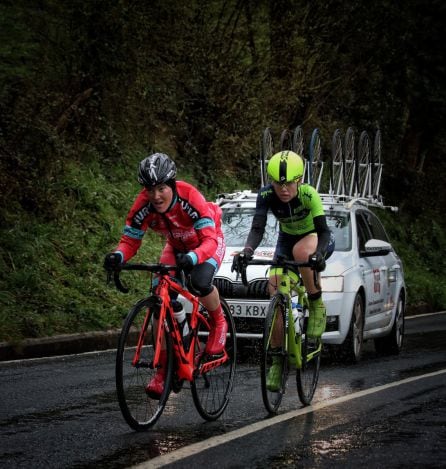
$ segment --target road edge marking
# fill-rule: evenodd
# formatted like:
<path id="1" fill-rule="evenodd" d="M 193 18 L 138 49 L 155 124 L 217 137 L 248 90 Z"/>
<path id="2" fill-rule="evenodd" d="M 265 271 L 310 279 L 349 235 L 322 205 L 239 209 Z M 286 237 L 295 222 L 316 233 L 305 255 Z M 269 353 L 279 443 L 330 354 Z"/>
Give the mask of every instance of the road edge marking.
<path id="1" fill-rule="evenodd" d="M 214 447 L 237 439 L 276 424 L 281 423 L 301 415 L 316 411 L 330 406 L 340 404 L 350 400 L 362 397 L 405 384 L 422 379 L 424 379 L 446 373 L 446 369 L 442 369 L 437 371 L 414 377 L 412 377 L 382 385 L 369 389 L 360 391 L 333 399 L 298 409 L 257 422 L 227 433 L 223 435 L 215 436 L 203 441 L 186 446 L 131 467 L 131 469 L 149 469 L 162 467 Z"/>

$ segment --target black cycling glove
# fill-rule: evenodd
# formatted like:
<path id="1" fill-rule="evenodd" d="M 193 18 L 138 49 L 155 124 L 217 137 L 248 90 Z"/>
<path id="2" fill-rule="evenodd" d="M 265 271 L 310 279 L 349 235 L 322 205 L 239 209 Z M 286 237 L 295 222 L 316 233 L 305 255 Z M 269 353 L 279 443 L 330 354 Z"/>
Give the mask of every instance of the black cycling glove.
<path id="1" fill-rule="evenodd" d="M 176 262 L 177 266 L 181 268 L 182 270 L 187 272 L 191 270 L 194 266 L 192 258 L 188 254 L 180 253 L 176 255 Z"/>
<path id="2" fill-rule="evenodd" d="M 317 251 L 316 252 L 309 256 L 309 260 L 308 261 L 311 267 L 312 268 L 318 272 L 320 272 L 324 270 L 326 266 L 325 259 L 325 257 L 321 252 Z"/>
<path id="3" fill-rule="evenodd" d="M 251 259 L 252 261 L 253 255 L 253 249 L 249 247 L 245 247 L 241 252 L 236 254 L 234 257 L 233 262 L 231 268 L 231 272 L 234 272 L 241 273 L 243 266 L 246 266 Z"/>

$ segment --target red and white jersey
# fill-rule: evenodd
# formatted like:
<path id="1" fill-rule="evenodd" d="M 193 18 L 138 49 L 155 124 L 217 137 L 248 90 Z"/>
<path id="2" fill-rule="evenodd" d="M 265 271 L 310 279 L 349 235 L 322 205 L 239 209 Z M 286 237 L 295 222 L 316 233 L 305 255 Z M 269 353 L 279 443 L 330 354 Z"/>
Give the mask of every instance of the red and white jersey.
<path id="1" fill-rule="evenodd" d="M 222 213 L 220 207 L 214 203 L 206 201 L 203 195 L 192 185 L 183 181 L 176 181 L 176 188 L 171 205 L 165 213 L 158 213 L 151 204 L 149 191 L 143 188 L 135 200 L 128 214 L 123 234 L 116 250 L 122 253 L 126 262 L 135 255 L 141 244 L 143 236 L 148 228 L 165 237 L 170 248 L 177 252 L 188 253 L 193 252 L 196 257 L 196 263 L 201 263 L 210 258 L 220 261 L 225 253 L 219 253 L 223 236 L 221 229 L 221 217 Z"/>

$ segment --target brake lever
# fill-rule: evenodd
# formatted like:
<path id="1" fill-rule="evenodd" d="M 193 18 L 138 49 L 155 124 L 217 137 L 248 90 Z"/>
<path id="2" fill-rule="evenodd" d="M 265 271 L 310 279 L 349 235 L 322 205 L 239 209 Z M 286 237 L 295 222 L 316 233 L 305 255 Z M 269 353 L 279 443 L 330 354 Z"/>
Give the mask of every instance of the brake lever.
<path id="1" fill-rule="evenodd" d="M 114 282 L 118 290 L 124 293 L 128 293 L 129 292 L 129 288 L 125 287 L 121 281 L 120 278 L 120 270 L 115 270 L 113 274 Z"/>

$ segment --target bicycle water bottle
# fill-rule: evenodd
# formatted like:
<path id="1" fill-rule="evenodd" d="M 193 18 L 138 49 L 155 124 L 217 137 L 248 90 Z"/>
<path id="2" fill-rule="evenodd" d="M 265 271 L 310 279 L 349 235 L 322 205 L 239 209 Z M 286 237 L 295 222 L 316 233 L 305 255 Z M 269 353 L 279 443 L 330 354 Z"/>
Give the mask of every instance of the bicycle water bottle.
<path id="1" fill-rule="evenodd" d="M 182 303 L 176 300 L 172 300 L 172 305 L 174 312 L 174 316 L 179 326 L 180 331 L 182 335 L 184 344 L 186 349 L 188 348 L 188 339 L 189 329 L 188 324 L 186 318 L 186 313 L 183 307 Z"/>
<path id="2" fill-rule="evenodd" d="M 303 310 L 302 305 L 298 303 L 298 301 L 297 297 L 292 297 L 291 301 L 292 307 L 292 312 L 294 324 L 295 332 L 296 336 L 295 337 L 296 344 L 298 339 L 298 338 L 301 333 L 301 320 L 303 317 Z"/>

